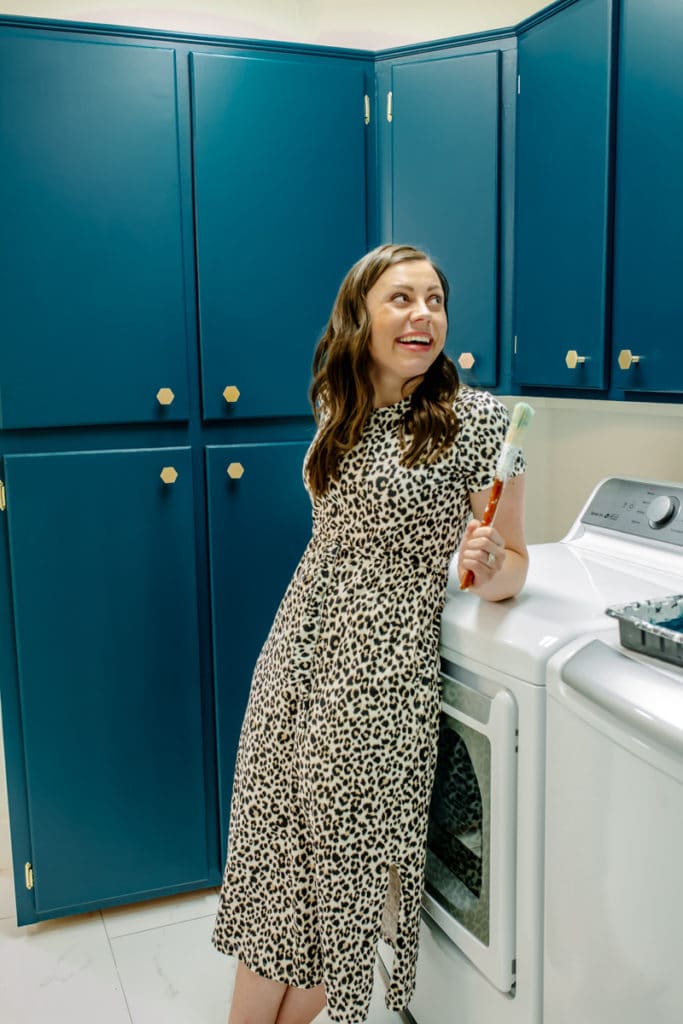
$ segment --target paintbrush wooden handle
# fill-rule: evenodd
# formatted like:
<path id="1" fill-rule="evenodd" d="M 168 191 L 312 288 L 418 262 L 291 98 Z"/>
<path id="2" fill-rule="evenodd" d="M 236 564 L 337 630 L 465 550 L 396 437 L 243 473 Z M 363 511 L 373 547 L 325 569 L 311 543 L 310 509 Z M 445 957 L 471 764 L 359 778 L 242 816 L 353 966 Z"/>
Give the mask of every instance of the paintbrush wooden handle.
<path id="1" fill-rule="evenodd" d="M 487 526 L 492 524 L 496 513 L 503 488 L 503 480 L 496 478 L 493 483 L 490 496 L 483 516 L 481 522 L 481 526 Z M 467 569 L 463 574 L 460 585 L 460 590 L 466 590 L 470 588 L 474 582 L 475 577 L 474 573 L 471 569 Z"/>

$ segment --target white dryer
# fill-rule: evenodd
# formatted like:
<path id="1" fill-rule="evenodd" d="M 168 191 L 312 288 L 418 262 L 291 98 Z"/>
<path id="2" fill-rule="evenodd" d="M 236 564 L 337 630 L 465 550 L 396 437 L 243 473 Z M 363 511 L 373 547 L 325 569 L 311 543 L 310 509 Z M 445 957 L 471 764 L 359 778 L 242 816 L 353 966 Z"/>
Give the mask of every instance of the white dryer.
<path id="1" fill-rule="evenodd" d="M 408 1010 L 417 1024 L 541 1024 L 543 1012 L 543 938 L 546 682 L 548 660 L 575 638 L 590 633 L 614 634 L 615 622 L 604 614 L 607 606 L 673 593 L 674 580 L 683 573 L 683 486 L 610 478 L 598 485 L 563 541 L 530 547 L 530 575 L 521 596 L 495 605 L 460 591 L 454 561 L 441 632 L 443 707 L 440 750 L 431 814 L 416 991 Z M 380 960 L 390 972 L 391 950 L 380 945 Z"/>
<path id="2" fill-rule="evenodd" d="M 545 922 L 544 949 L 544 1024 L 679 1024 L 683 1019 L 683 992 L 681 923 L 683 919 L 683 876 L 680 869 L 683 846 L 683 654 L 678 654 L 679 666 L 622 648 L 617 637 L 603 634 L 578 638 L 550 660 L 548 673 Z M 683 577 L 678 577 L 676 593 L 683 591 Z"/>

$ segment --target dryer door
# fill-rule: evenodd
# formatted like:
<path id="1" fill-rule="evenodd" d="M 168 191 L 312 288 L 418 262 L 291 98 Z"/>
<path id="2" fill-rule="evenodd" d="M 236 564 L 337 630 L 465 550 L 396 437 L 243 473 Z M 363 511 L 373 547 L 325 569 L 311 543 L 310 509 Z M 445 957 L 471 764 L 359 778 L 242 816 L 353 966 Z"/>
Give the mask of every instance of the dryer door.
<path id="1" fill-rule="evenodd" d="M 452 675 L 442 674 L 443 698 L 438 760 L 429 821 L 424 909 L 486 977 L 503 993 L 511 990 L 514 983 L 515 929 L 516 808 L 516 759 L 517 705 L 510 691 L 481 680 L 481 687 L 469 672 L 467 684 L 457 677 L 457 667 L 449 665 L 454 671 Z"/>

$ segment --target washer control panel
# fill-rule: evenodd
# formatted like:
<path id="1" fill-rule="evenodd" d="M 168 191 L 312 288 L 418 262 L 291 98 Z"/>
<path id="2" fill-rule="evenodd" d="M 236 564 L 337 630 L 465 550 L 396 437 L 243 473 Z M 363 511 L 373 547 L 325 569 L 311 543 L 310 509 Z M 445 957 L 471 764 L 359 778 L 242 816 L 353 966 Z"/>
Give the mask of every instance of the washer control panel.
<path id="1" fill-rule="evenodd" d="M 590 500 L 581 517 L 581 523 L 629 535 L 683 547 L 683 484 L 656 483 L 618 478 L 610 478 L 602 483 Z"/>

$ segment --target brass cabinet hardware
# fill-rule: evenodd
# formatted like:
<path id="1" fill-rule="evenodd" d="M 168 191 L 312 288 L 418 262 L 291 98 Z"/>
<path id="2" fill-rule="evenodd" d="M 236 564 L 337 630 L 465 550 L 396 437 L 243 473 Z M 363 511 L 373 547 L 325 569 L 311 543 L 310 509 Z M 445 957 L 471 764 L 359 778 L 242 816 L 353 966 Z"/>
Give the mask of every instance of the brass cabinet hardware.
<path id="1" fill-rule="evenodd" d="M 172 404 L 175 397 L 174 392 L 169 388 L 165 387 L 158 390 L 156 397 L 160 405 L 165 406 Z"/>
<path id="2" fill-rule="evenodd" d="M 6 490 L 4 482 L 0 479 L 0 511 L 6 511 Z"/>
<path id="3" fill-rule="evenodd" d="M 474 366 L 475 362 L 475 358 L 473 354 L 469 352 L 464 352 L 460 354 L 457 360 L 458 364 L 462 369 L 469 370 Z"/>
<path id="4" fill-rule="evenodd" d="M 240 396 L 240 390 L 235 386 L 227 386 L 223 392 L 223 396 L 226 402 L 230 404 L 237 402 Z"/>
<path id="5" fill-rule="evenodd" d="M 390 90 L 387 95 L 387 121 L 392 123 L 393 117 L 393 94 Z"/>
<path id="6" fill-rule="evenodd" d="M 25 886 L 27 890 L 32 890 L 34 886 L 34 882 L 33 871 L 31 863 L 27 862 L 25 864 Z"/>
<path id="7" fill-rule="evenodd" d="M 172 466 L 162 467 L 160 475 L 161 480 L 166 484 L 174 484 L 178 477 L 178 471 Z"/>
<path id="8" fill-rule="evenodd" d="M 370 122 L 370 101 L 369 97 L 366 93 L 364 96 L 364 122 L 367 126 Z"/>
<path id="9" fill-rule="evenodd" d="M 566 365 L 569 369 L 575 369 L 578 365 L 586 362 L 586 357 L 578 354 L 577 350 L 569 350 L 566 355 L 565 361 Z"/>
<path id="10" fill-rule="evenodd" d="M 624 349 L 619 352 L 618 359 L 618 365 L 622 370 L 626 370 L 630 369 L 632 365 L 637 365 L 640 361 L 641 357 L 639 355 L 635 355 L 628 349 Z"/>
<path id="11" fill-rule="evenodd" d="M 227 470 L 227 474 L 230 478 L 235 480 L 239 479 L 243 476 L 244 472 L 244 468 L 241 463 L 237 462 L 233 462 L 228 465 Z"/>

